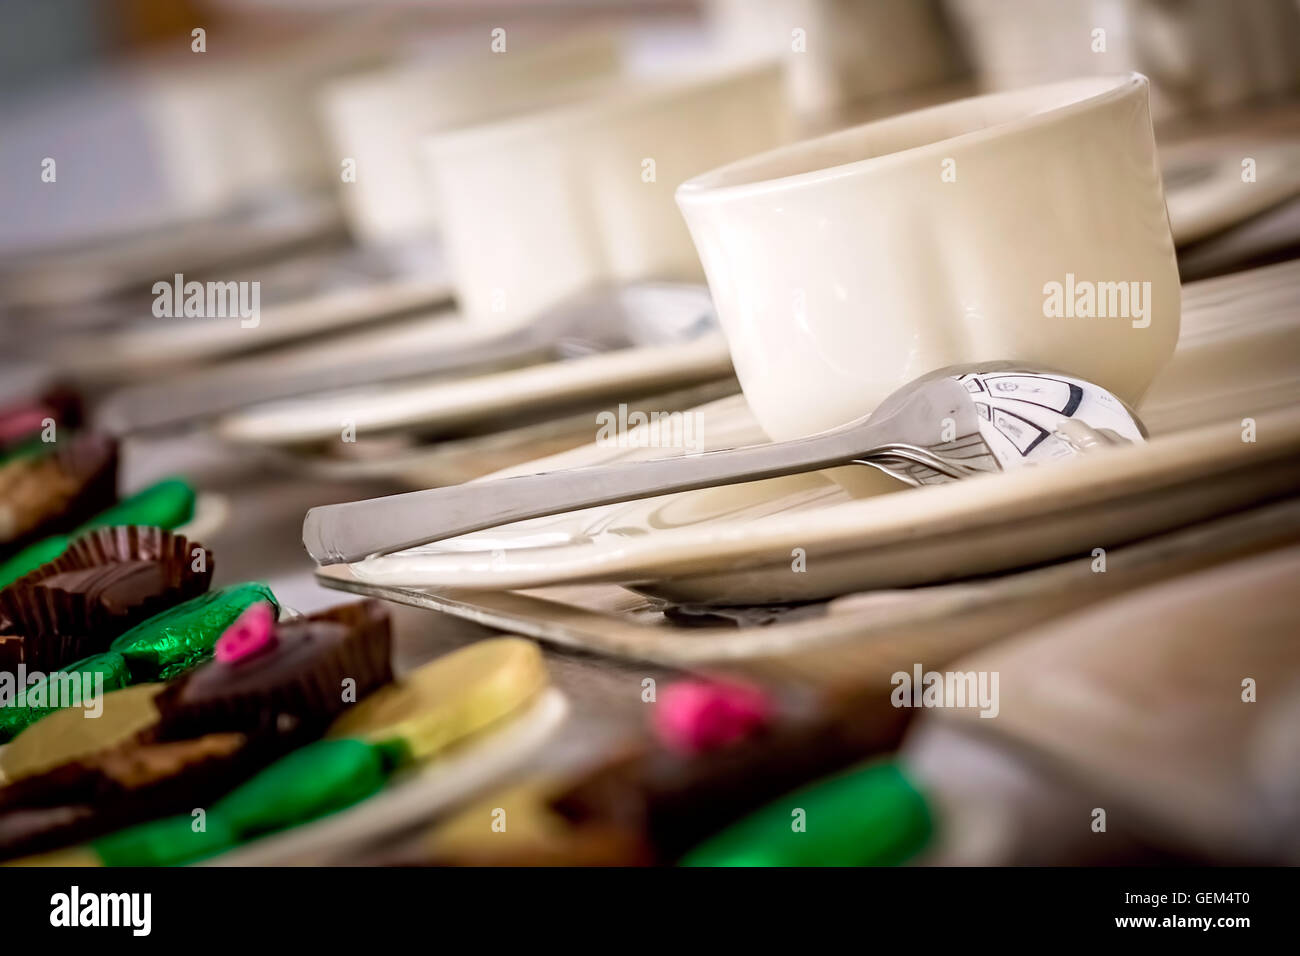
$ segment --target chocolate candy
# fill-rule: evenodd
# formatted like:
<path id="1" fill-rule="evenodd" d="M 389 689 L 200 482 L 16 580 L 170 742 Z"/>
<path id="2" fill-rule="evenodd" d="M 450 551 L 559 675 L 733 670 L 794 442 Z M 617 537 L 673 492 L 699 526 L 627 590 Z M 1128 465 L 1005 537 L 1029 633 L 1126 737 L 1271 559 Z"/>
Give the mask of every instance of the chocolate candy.
<path id="1" fill-rule="evenodd" d="M 153 700 L 164 684 L 141 684 L 105 693 L 102 699 L 102 711 L 97 719 L 87 719 L 80 709 L 68 708 L 49 714 L 28 727 L 0 752 L 0 775 L 8 782 L 44 772 L 126 742 L 157 722 L 158 714 Z"/>
<path id="2" fill-rule="evenodd" d="M 162 720 L 159 733 L 168 740 L 216 730 L 265 731 L 288 718 L 318 734 L 352 702 L 391 680 L 389 616 L 377 602 L 369 601 L 335 608 L 307 618 L 257 630 L 243 617 L 221 640 L 222 654 L 162 694 L 157 701 Z"/>
<path id="3" fill-rule="evenodd" d="M 126 795 L 136 799 L 141 791 L 164 781 L 170 781 L 190 767 L 213 758 L 224 758 L 239 752 L 249 741 L 240 734 L 215 734 L 180 742 L 154 743 L 133 739 L 38 774 L 12 782 L 0 789 L 0 812 L 22 807 L 102 803 L 108 805 Z"/>
<path id="4" fill-rule="evenodd" d="M 27 854 L 67 845 L 161 814 L 177 813 L 207 804 L 284 752 L 283 742 L 272 738 L 252 739 L 240 734 L 213 734 L 186 741 L 159 743 L 134 740 L 0 788 L 0 857 Z"/>
<path id="5" fill-rule="evenodd" d="M 132 609 L 141 605 L 147 598 L 163 591 L 166 583 L 164 567 L 156 561 L 136 560 L 102 565 L 53 575 L 41 582 L 41 588 L 85 595 L 88 601 L 101 608 L 109 617 L 125 617 Z"/>
<path id="6" fill-rule="evenodd" d="M 415 752 L 428 756 L 520 710 L 547 684 L 540 653 L 532 642 L 507 637 L 475 644 L 425 665 L 401 683 L 366 697 L 332 727 L 332 734 L 346 730 L 369 737 L 339 736 L 307 745 L 270 765 L 208 808 L 205 831 L 195 832 L 189 814 L 146 823 L 97 839 L 74 855 L 49 857 L 50 862 L 90 860 L 108 865 L 172 865 L 196 861 L 263 834 L 308 821 L 358 802 L 381 789 L 391 773 Z M 229 700 L 233 688 L 259 686 L 295 661 L 311 670 L 317 657 L 336 645 L 339 627 L 348 633 L 343 642 L 364 643 L 388 656 L 387 616 L 374 601 L 336 608 L 308 619 L 271 628 L 267 616 L 252 608 L 222 637 L 220 657 L 166 692 L 169 698 L 187 686 L 192 696 Z M 242 719 L 260 712 L 236 708 L 206 712 L 209 719 Z M 253 669 L 269 665 L 266 672 L 255 677 Z M 607 850 L 594 859 L 612 859 Z"/>
<path id="7" fill-rule="evenodd" d="M 260 583 L 245 583 L 202 595 L 159 614 L 135 626 L 114 640 L 110 648 L 126 659 L 133 682 L 168 680 L 201 663 L 211 655 L 216 641 L 247 607 L 258 602 L 267 602 L 278 609 L 278 604 L 268 586 Z"/>
<path id="8" fill-rule="evenodd" d="M 0 591 L 0 612 L 12 622 L 12 629 L 25 639 L 24 660 L 30 670 L 51 671 L 67 661 L 106 649 L 113 639 L 137 623 L 207 589 L 214 565 L 209 551 L 156 527 L 117 527 L 91 531 L 76 540 L 58 557 Z"/>
<path id="9" fill-rule="evenodd" d="M 19 458 L 0 466 L 0 546 L 18 548 L 46 535 L 70 531 L 110 505 L 116 498 L 117 445 L 103 436 L 84 435 L 56 445 L 51 453 Z"/>

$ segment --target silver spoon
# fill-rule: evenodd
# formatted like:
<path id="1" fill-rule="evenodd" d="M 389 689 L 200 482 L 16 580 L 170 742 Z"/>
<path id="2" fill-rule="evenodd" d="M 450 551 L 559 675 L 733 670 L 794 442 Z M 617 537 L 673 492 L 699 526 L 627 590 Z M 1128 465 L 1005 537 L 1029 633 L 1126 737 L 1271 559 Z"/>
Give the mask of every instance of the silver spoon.
<path id="1" fill-rule="evenodd" d="M 987 362 L 941 369 L 918 378 L 889 396 L 872 415 L 840 427 L 796 440 L 722 450 L 695 455 L 520 476 L 312 508 L 305 517 L 302 540 L 309 554 L 320 564 L 350 562 L 520 520 L 635 499 L 858 463 L 871 465 L 913 485 L 940 483 L 1072 456 L 1101 446 L 1143 441 L 1147 433 L 1134 412 L 1106 389 L 1076 378 L 1008 362 Z"/>

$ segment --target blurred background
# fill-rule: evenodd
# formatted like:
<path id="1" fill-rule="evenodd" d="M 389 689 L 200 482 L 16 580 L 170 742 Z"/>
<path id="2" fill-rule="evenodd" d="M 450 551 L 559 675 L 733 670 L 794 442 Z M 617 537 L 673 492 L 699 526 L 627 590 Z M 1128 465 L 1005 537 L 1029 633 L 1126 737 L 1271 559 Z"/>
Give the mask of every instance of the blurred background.
<path id="1" fill-rule="evenodd" d="M 950 99 L 1084 75 L 1138 71 L 1148 75 L 1169 211 L 1184 284 L 1292 262 L 1300 250 L 1300 0 L 247 0 L 5 0 L 0 18 L 0 418 L 22 424 L 55 393 L 75 395 L 81 419 L 121 440 L 120 493 L 125 496 L 176 474 L 198 489 L 203 542 L 217 555 L 214 585 L 267 579 L 287 607 L 310 612 L 340 600 L 317 584 L 301 543 L 302 514 L 313 505 L 455 483 L 590 442 L 594 412 L 649 397 L 659 409 L 683 409 L 737 393 L 724 343 L 698 328 L 702 274 L 671 194 L 684 178 L 787 141 Z M 1291 395 L 1300 382 L 1294 267 L 1253 288 L 1269 326 L 1250 344 L 1252 394 Z M 1194 399 L 1234 414 L 1237 380 L 1218 386 L 1233 362 L 1193 340 L 1175 378 L 1157 383 L 1152 406 L 1170 427 L 1194 419 Z M 590 726 L 564 744 L 571 750 L 639 721 L 592 664 L 552 659 Z M 184 314 L 185 282 L 256 284 L 238 318 Z M 429 639 L 431 613 L 399 608 L 398 660 L 417 662 L 463 638 Z M 1185 299 L 1184 326 L 1214 332 L 1247 287 L 1223 285 Z M 582 364 L 642 349 L 620 363 Z"/>
<path id="2" fill-rule="evenodd" d="M 1156 116 L 1164 124 L 1284 102 L 1300 87 L 1300 13 L 1290 0 L 1059 0 L 606 0 L 380 0 L 373 2 L 318 0 L 11 0 L 0 14 L 0 87 L 3 97 L 0 166 L 5 182 L 0 218 L 0 254 L 31 253 L 46 246 L 328 191 L 338 178 L 331 136 L 340 130 L 326 91 L 349 77 L 373 82 L 421 67 L 467 61 L 484 51 L 493 25 L 507 26 L 517 50 L 579 30 L 616 31 L 623 68 L 636 73 L 662 73 L 746 55 L 779 57 L 786 64 L 789 96 L 806 128 L 830 126 L 926 101 L 1086 74 L 1138 70 L 1152 77 Z M 59 189 L 46 189 L 30 173 L 48 155 L 60 161 Z M 807 32 L 806 49 L 792 49 L 792 23 Z M 354 239 L 368 239 L 363 215 L 348 224 Z M 190 50 L 195 28 L 206 32 L 203 55 Z M 387 120 L 420 125 L 416 116 Z"/>

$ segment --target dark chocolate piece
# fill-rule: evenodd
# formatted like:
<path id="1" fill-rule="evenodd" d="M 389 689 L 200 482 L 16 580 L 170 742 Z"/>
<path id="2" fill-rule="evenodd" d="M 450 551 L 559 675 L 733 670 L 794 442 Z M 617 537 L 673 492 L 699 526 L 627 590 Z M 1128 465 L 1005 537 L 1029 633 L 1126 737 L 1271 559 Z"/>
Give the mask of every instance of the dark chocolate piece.
<path id="1" fill-rule="evenodd" d="M 377 602 L 368 601 L 336 608 L 311 617 L 276 625 L 274 642 L 259 653 L 230 662 L 218 659 L 207 663 L 161 693 L 156 701 L 161 717 L 159 739 L 174 739 L 221 730 L 256 732 L 269 729 L 288 716 L 319 734 L 352 702 L 391 680 L 391 639 L 388 615 Z M 347 698 L 344 692 L 347 679 L 353 681 Z"/>
<path id="2" fill-rule="evenodd" d="M 63 627 L 77 629 L 94 636 L 98 645 L 95 650 L 103 650 L 118 636 L 142 621 L 206 591 L 208 575 L 188 575 L 159 561 L 125 561 L 51 575 L 35 586 L 48 605 L 62 609 Z"/>
<path id="3" fill-rule="evenodd" d="M 163 592 L 168 586 L 166 568 L 156 561 L 137 560 L 103 565 L 51 575 L 36 586 L 44 590 L 59 590 L 82 594 L 86 602 L 100 606 L 108 616 L 121 618 Z"/>
<path id="4" fill-rule="evenodd" d="M 275 628 L 276 642 L 263 653 L 232 663 L 217 661 L 198 669 L 181 689 L 177 702 L 183 706 L 203 706 L 227 697 L 264 696 L 298 680 L 305 672 L 318 667 L 340 653 L 349 636 L 349 630 L 342 625 L 328 622 L 301 622 L 284 624 Z"/>

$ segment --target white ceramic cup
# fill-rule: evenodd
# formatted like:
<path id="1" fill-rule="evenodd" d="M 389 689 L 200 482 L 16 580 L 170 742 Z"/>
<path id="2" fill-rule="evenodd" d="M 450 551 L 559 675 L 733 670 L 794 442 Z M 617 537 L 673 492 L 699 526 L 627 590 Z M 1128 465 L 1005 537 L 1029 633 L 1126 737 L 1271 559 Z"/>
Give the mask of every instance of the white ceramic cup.
<path id="1" fill-rule="evenodd" d="M 770 148 L 789 139 L 791 123 L 784 101 L 780 65 L 764 64 L 703 76 L 602 82 L 547 108 L 428 138 L 425 143 L 427 166 L 442 219 L 443 235 L 461 308 L 472 319 L 520 321 L 597 282 L 647 279 L 699 280 L 703 277 L 691 240 L 672 198 L 682 181 L 718 164 Z"/>
<path id="2" fill-rule="evenodd" d="M 356 161 L 356 179 L 342 184 L 338 192 L 354 236 L 371 245 L 397 244 L 430 235 L 438 225 L 437 209 L 419 160 L 419 142 L 427 135 L 522 107 L 548 92 L 595 77 L 616 75 L 620 66 L 618 40 L 612 33 L 592 32 L 515 49 L 508 55 L 495 54 L 486 46 L 432 62 L 398 66 L 341 79 L 327 87 L 319 100 L 330 138 L 339 156 Z"/>
<path id="3" fill-rule="evenodd" d="M 677 198 L 699 252 L 743 391 L 760 424 L 774 440 L 801 436 L 866 416 L 892 391 L 935 367 L 981 360 L 1012 359 L 1054 368 L 1094 381 L 1135 405 L 1175 347 L 1180 315 L 1179 280 L 1151 126 L 1146 78 L 1133 75 L 1093 78 L 962 100 L 868 124 L 759 155 L 699 176 L 679 187 Z M 1083 282 L 1092 285 L 1094 306 L 1088 311 Z"/>

